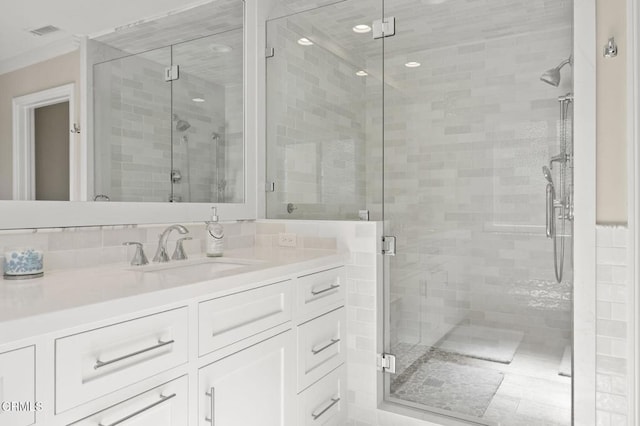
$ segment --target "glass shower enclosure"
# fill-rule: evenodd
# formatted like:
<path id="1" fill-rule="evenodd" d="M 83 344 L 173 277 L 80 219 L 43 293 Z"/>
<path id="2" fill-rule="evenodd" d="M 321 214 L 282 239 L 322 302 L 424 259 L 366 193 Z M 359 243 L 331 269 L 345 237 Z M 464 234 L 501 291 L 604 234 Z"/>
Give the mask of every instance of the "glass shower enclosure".
<path id="1" fill-rule="evenodd" d="M 314 5 L 267 22 L 267 39 L 275 55 L 267 60 L 267 181 L 273 184 L 267 196 L 267 217 L 293 219 L 368 219 L 384 221 L 385 243 L 395 242 L 395 256 L 384 256 L 384 352 L 395 358 L 395 372 L 384 373 L 384 401 L 421 412 L 435 421 L 446 418 L 469 424 L 506 425 L 570 425 L 572 421 L 572 155 L 572 1 L 514 1 L 348 0 Z M 553 259 L 564 263 L 559 277 Z"/>

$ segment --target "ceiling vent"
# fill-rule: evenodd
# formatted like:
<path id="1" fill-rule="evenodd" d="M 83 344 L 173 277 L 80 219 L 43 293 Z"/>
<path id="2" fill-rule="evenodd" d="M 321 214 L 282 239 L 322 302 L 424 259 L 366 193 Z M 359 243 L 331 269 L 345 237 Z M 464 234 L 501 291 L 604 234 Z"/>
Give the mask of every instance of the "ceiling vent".
<path id="1" fill-rule="evenodd" d="M 30 30 L 29 32 L 37 36 L 43 36 L 60 30 L 56 27 L 51 25 L 47 25 L 36 29 Z"/>

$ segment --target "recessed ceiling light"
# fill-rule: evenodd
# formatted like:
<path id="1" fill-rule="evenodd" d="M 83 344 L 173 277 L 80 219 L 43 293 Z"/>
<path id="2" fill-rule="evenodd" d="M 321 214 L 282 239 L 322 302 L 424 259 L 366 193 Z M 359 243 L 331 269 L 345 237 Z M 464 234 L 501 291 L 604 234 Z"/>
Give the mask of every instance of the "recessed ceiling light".
<path id="1" fill-rule="evenodd" d="M 371 31 L 371 27 L 368 25 L 364 24 L 360 24 L 355 26 L 354 25 L 353 30 L 354 32 L 364 34 L 362 33 L 367 33 Z"/>
<path id="2" fill-rule="evenodd" d="M 356 72 L 356 75 L 359 76 L 363 77 L 364 76 L 368 76 L 368 73 L 366 71 L 362 70 Z"/>
<path id="3" fill-rule="evenodd" d="M 233 50 L 231 46 L 220 44 L 215 43 L 210 45 L 209 44 L 209 48 L 212 52 L 217 53 L 227 53 Z"/>
<path id="4" fill-rule="evenodd" d="M 421 63 L 413 61 L 412 61 L 405 63 L 405 66 L 409 68 L 413 68 L 420 67 L 421 65 Z"/>
<path id="5" fill-rule="evenodd" d="M 314 44 L 312 41 L 306 38 L 300 38 L 297 43 L 303 46 L 310 46 Z"/>
<path id="6" fill-rule="evenodd" d="M 205 102 L 205 99 L 197 97 L 195 98 L 193 98 L 192 101 L 197 103 L 201 103 Z"/>

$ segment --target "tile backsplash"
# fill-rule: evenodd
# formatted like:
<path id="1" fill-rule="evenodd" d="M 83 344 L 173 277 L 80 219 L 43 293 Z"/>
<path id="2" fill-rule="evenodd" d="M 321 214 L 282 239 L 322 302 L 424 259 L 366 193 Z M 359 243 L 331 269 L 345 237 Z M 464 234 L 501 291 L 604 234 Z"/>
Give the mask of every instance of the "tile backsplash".
<path id="1" fill-rule="evenodd" d="M 20 230 L 0 231 L 0 270 L 5 251 L 18 248 L 35 248 L 44 252 L 45 271 L 75 268 L 93 267 L 108 264 L 128 262 L 133 256 L 135 248 L 123 246 L 124 241 L 142 242 L 145 253 L 150 260 L 153 256 L 158 244 L 158 237 L 167 225 L 126 225 L 124 226 L 113 226 Z M 254 246 L 256 226 L 255 222 L 223 222 L 225 233 L 225 249 L 249 247 Z M 184 247 L 188 255 L 203 253 L 205 248 L 205 223 L 189 223 L 184 225 L 189 229 L 192 240 L 185 241 Z M 173 250 L 177 239 L 184 236 L 173 232 L 170 236 L 168 245 L 169 255 Z"/>

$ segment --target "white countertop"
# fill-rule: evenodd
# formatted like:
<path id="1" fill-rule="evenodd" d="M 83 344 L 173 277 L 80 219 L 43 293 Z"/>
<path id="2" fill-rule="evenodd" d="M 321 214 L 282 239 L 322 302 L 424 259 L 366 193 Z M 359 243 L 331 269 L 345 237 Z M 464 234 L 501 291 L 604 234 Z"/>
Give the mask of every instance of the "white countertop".
<path id="1" fill-rule="evenodd" d="M 329 267 L 345 262 L 347 254 L 329 250 L 259 247 L 226 251 L 221 261 L 245 260 L 251 264 L 234 269 L 217 272 L 214 277 L 207 278 L 190 273 L 188 268 L 180 268 L 180 273 L 157 273 L 143 272 L 127 264 L 117 264 L 91 268 L 45 272 L 45 277 L 21 281 L 0 280 L 0 345 L 88 323 L 151 309 L 158 309 L 184 301 L 185 304 L 195 298 L 213 298 L 257 287 L 278 278 L 318 268 Z"/>

